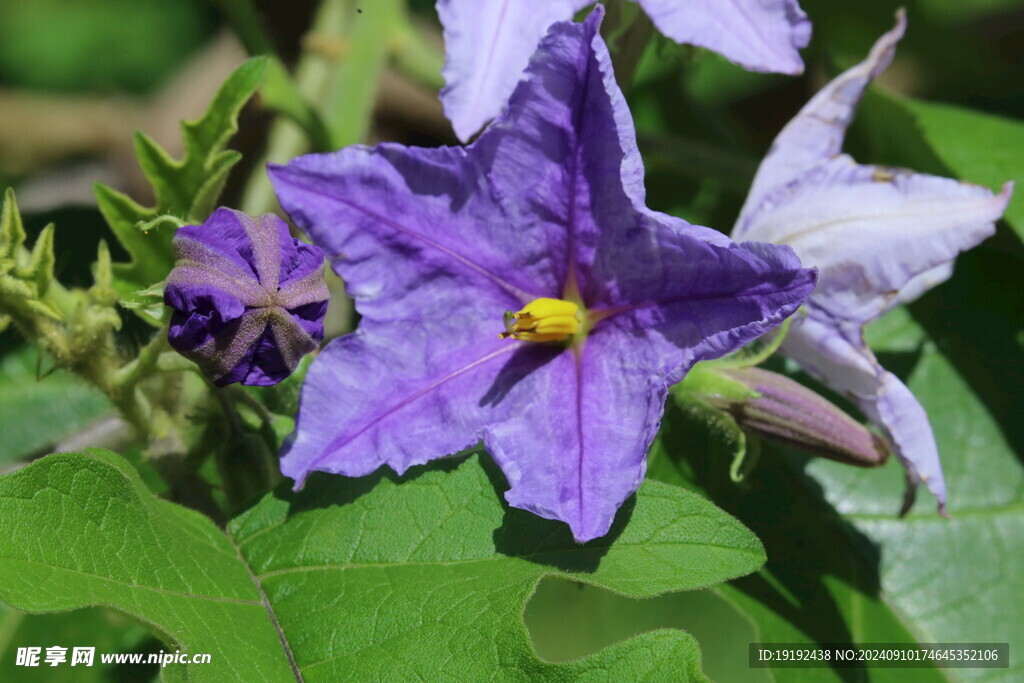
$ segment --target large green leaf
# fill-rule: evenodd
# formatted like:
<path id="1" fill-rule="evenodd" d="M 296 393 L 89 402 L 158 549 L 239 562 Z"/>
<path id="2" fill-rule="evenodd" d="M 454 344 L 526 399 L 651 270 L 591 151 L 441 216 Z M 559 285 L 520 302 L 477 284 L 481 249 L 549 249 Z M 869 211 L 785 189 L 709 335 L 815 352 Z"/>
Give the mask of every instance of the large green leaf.
<path id="1" fill-rule="evenodd" d="M 182 123 L 185 153 L 180 160 L 173 159 L 150 138 L 141 132 L 136 134 L 135 145 L 139 164 L 155 191 L 157 202 L 155 207 L 143 207 L 125 195 L 100 183 L 95 186 L 98 207 L 131 257 L 130 263 L 115 264 L 116 285 L 121 295 L 131 300 L 134 293 L 163 279 L 174 265 L 171 243 L 177 221 L 200 222 L 211 213 L 231 169 L 241 158 L 239 152 L 224 149 L 237 128 L 237 117 L 242 108 L 260 86 L 266 70 L 266 58 L 254 58 L 245 62 L 227 78 L 202 118 Z"/>
<path id="2" fill-rule="evenodd" d="M 697 495 L 655 482 L 647 483 L 623 510 L 608 537 L 583 545 L 575 544 L 565 526 L 503 505 L 504 480 L 490 462 L 477 457 L 443 461 L 400 478 L 380 475 L 359 479 L 315 475 L 299 495 L 282 491 L 269 495 L 222 531 L 201 515 L 153 497 L 124 459 L 107 452 L 52 455 L 0 480 L 0 512 L 10 531 L 0 538 L 0 598 L 19 609 L 32 612 L 72 609 L 88 605 L 108 605 L 153 625 L 165 641 L 187 652 L 212 654 L 211 664 L 188 666 L 188 677 L 206 680 L 290 680 L 339 680 L 356 672 L 363 678 L 528 676 L 533 675 L 702 678 L 699 653 L 692 637 L 679 631 L 655 630 L 576 662 L 550 665 L 535 657 L 522 618 L 525 603 L 543 575 L 562 575 L 636 597 L 703 587 L 756 570 L 765 559 L 759 541 L 737 521 Z"/>
<path id="3" fill-rule="evenodd" d="M 37 351 L 29 347 L 23 347 L 0 357 L 0 435 L 0 463 L 12 462 L 53 444 L 112 409 L 108 401 L 99 391 L 67 372 L 58 370 L 37 377 Z"/>
<path id="4" fill-rule="evenodd" d="M 916 640 L 882 594 L 874 549 L 822 500 L 820 488 L 800 470 L 807 459 L 763 444 L 758 466 L 739 487 L 729 476 L 733 445 L 702 426 L 696 416 L 671 407 L 650 457 L 649 477 L 701 490 L 752 528 L 765 545 L 769 561 L 760 573 L 709 590 L 756 625 L 761 642 L 812 643 L 857 642 L 912 642 Z M 775 680 L 824 681 L 843 680 L 834 669 L 772 669 Z M 942 680 L 933 670 L 871 672 L 879 680 Z M 725 657 L 746 661 L 748 642 L 733 642 Z M 864 677 L 864 670 L 846 673 Z M 758 680 L 753 677 L 732 680 Z"/>
<path id="5" fill-rule="evenodd" d="M 959 258 L 955 279 L 906 308 L 898 308 L 869 329 L 869 339 L 884 366 L 903 377 L 927 410 L 937 439 L 949 488 L 950 521 L 936 515 L 934 499 L 922 490 L 918 503 L 906 519 L 896 518 L 903 487 L 903 473 L 895 459 L 882 469 L 864 470 L 767 447 L 744 491 L 728 482 L 728 458 L 707 457 L 693 427 L 656 450 L 650 470 L 657 477 L 705 489 L 717 503 L 749 525 L 764 542 L 770 560 L 762 573 L 713 589 L 731 599 L 759 626 L 766 641 L 823 641 L 1010 642 L 1011 650 L 1024 646 L 1020 615 L 1024 610 L 1024 495 L 1024 425 L 1019 418 L 1024 395 L 1024 359 L 1013 339 L 1019 320 L 1005 310 L 1020 303 L 994 293 L 1018 292 L 1020 261 L 1003 242 L 1013 239 L 1007 234 Z M 1020 680 L 1024 663 L 1012 658 L 1010 669 L 949 669 L 944 674 L 951 680 Z M 685 428 L 676 420 L 669 421 L 667 437 Z M 927 677 L 934 671 L 913 670 L 913 677 Z M 775 677 L 787 681 L 792 674 L 779 669 Z M 815 675 L 835 677 L 831 670 L 818 670 Z M 872 669 L 872 678 L 888 675 Z"/>

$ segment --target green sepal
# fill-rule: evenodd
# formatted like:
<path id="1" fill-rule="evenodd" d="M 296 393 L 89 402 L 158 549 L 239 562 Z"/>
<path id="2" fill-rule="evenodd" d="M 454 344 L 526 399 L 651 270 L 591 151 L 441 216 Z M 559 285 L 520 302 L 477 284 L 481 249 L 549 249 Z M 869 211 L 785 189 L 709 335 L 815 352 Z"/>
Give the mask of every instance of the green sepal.
<path id="1" fill-rule="evenodd" d="M 677 399 L 689 399 L 712 396 L 734 402 L 742 402 L 759 397 L 759 393 L 740 382 L 722 375 L 716 371 L 717 361 L 708 361 L 698 363 L 692 367 L 683 380 L 672 387 L 671 391 Z"/>
<path id="2" fill-rule="evenodd" d="M 676 404 L 693 418 L 703 423 L 712 434 L 726 444 L 732 456 L 730 468 L 730 479 L 737 483 L 742 482 L 756 464 L 760 450 L 755 438 L 748 441 L 746 434 L 730 414 L 707 403 L 699 394 L 681 390 L 679 384 L 672 388 L 672 394 Z M 758 395 L 739 383 L 721 378 L 729 383 L 738 385 L 749 394 Z M 729 387 L 722 385 L 726 390 L 735 391 L 736 387 Z"/>
<path id="3" fill-rule="evenodd" d="M 145 289 L 133 292 L 127 296 L 121 296 L 120 305 L 125 308 L 131 310 L 142 319 L 155 327 L 160 327 L 165 323 L 169 312 L 168 308 L 164 306 L 163 299 L 164 282 L 161 281 Z"/>

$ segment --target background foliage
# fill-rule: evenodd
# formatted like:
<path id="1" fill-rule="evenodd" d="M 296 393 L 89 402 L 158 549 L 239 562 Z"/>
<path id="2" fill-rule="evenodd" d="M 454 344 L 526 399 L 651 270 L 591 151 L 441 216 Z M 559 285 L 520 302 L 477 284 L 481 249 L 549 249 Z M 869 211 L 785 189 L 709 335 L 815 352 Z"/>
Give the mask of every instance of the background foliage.
<path id="1" fill-rule="evenodd" d="M 894 164 L 995 187 L 1015 179 L 1019 189 L 994 237 L 960 259 L 952 280 L 872 325 L 868 337 L 884 364 L 908 382 L 931 416 L 949 484 L 951 521 L 940 519 L 926 495 L 903 521 L 896 518 L 903 476 L 896 462 L 875 470 L 857 470 L 764 443 L 759 465 L 741 485 L 729 480 L 729 444 L 672 405 L 650 457 L 649 478 L 607 539 L 579 548 L 559 526 L 503 506 L 501 476 L 483 453 L 444 460 L 399 478 L 381 474 L 355 481 L 316 475 L 299 495 L 278 484 L 273 454 L 290 429 L 302 373 L 273 390 L 212 392 L 192 374 L 171 366 L 151 339 L 163 316 L 154 282 L 166 274 L 167 254 L 138 251 L 138 230 L 172 231 L 181 221 L 200 221 L 217 202 L 257 212 L 275 208 L 261 166 L 305 151 L 386 139 L 430 146 L 455 142 L 436 102 L 441 57 L 433 2 L 388 0 L 359 3 L 352 0 L 285 2 L 91 0 L 74 3 L 0 1 L 0 177 L 17 188 L 30 248 L 48 223 L 56 223 L 53 273 L 104 315 L 94 326 L 120 358 L 142 360 L 114 386 L 100 386 L 79 369 L 55 368 L 52 354 L 28 345 L 13 325 L 0 335 L 0 516 L 6 530 L 0 545 L 0 669 L 3 677 L 51 674 L 74 680 L 141 680 L 161 674 L 151 666 L 27 672 L 12 665 L 19 645 L 93 645 L 111 652 L 181 650 L 215 653 L 212 665 L 166 668 L 165 679 L 206 679 L 334 680 L 356 670 L 369 676 L 432 674 L 580 677 L 707 676 L 719 681 L 1020 680 L 1024 666 L 1016 657 L 1008 670 L 747 669 L 747 642 L 1010 641 L 1012 654 L 1024 645 L 1024 428 L 1019 407 L 1024 397 L 1024 1 L 909 0 L 907 33 L 894 64 L 865 98 L 847 145 L 860 162 Z M 897 2 L 871 0 L 855 5 L 802 0 L 815 31 L 801 79 L 745 72 L 716 56 L 655 38 L 627 91 L 647 168 L 651 207 L 729 232 L 759 161 L 778 130 L 831 75 L 861 59 L 874 39 L 890 27 Z M 339 288 L 328 318 L 333 335 L 352 328 L 352 317 Z M 92 264 L 102 239 L 115 265 L 108 273 Z M 826 392 L 784 361 L 770 367 Z M 131 413 L 134 390 L 154 398 L 143 413 Z M 213 100 L 208 117 L 181 135 L 176 122 L 199 118 Z M 101 296 L 103 277 L 121 299 L 116 307 Z M 246 51 L 270 58 L 245 62 Z"/>

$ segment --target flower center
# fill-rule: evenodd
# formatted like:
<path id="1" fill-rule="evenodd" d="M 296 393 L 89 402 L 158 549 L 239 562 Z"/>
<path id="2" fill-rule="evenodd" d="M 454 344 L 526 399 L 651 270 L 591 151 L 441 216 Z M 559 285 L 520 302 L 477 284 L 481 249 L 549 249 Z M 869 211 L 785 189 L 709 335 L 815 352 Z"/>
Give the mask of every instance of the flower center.
<path id="1" fill-rule="evenodd" d="M 520 340 L 539 342 L 563 341 L 580 330 L 581 322 L 581 311 L 577 304 L 566 300 L 542 297 L 531 302 L 518 312 L 507 311 L 504 316 L 505 331 L 498 336 L 503 339 L 510 337 Z"/>

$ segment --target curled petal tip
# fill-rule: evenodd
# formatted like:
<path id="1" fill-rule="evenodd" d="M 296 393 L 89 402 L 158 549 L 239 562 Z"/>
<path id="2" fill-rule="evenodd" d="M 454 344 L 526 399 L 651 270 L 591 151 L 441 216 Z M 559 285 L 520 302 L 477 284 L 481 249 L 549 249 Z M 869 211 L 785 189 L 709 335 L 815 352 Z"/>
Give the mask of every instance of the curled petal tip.
<path id="1" fill-rule="evenodd" d="M 1014 181 L 1006 181 L 1003 185 L 998 195 L 999 198 L 1003 200 L 1003 210 L 1012 198 L 1015 187 Z"/>

